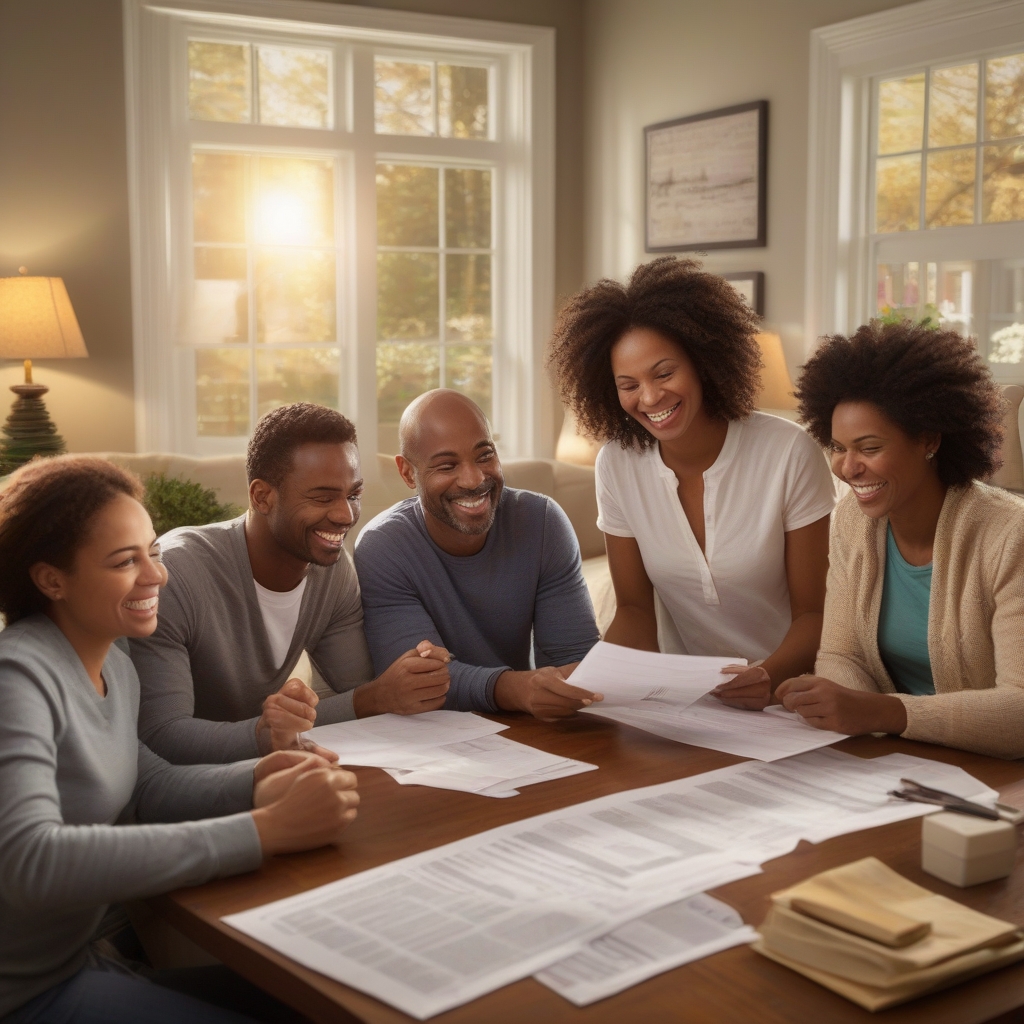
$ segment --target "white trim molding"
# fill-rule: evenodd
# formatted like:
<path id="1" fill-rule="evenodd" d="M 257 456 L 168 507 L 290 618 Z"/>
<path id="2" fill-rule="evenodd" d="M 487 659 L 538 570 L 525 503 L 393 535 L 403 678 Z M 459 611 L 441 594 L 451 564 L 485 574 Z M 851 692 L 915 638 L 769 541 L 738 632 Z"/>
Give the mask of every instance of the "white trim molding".
<path id="1" fill-rule="evenodd" d="M 338 293 L 342 383 L 338 407 L 355 422 L 364 452 L 376 451 L 376 267 L 375 160 L 381 156 L 495 166 L 501 187 L 495 192 L 494 313 L 495 328 L 493 414 L 503 456 L 549 456 L 553 449 L 553 410 L 544 373 L 544 356 L 554 312 L 555 35 L 554 29 L 303 0 L 123 0 L 126 83 L 137 443 L 139 450 L 189 451 L 197 445 L 187 415 L 191 377 L 182 370 L 183 319 L 190 305 L 184 288 L 191 249 L 188 156 L 191 145 L 221 145 L 218 125 L 188 121 L 180 102 L 186 88 L 176 58 L 188 33 L 313 41 L 335 53 L 334 122 L 328 129 L 266 128 L 258 124 L 230 125 L 231 136 L 241 148 L 323 151 L 338 161 L 338 199 L 349 213 L 339 225 Z M 372 98 L 355 98 L 352 75 L 372 76 L 373 52 L 392 48 L 400 52 L 482 59 L 495 69 L 495 137 L 476 140 L 452 140 L 374 134 Z M 238 449 L 238 440 L 203 439 L 202 452 Z"/>
<path id="2" fill-rule="evenodd" d="M 870 76 L 1000 48 L 1017 39 L 1024 41 L 1024 0 L 924 0 L 811 31 L 807 226 L 805 284 L 805 351 L 809 354 L 822 334 L 851 331 L 861 320 L 874 284 L 867 274 L 868 198 L 866 194 L 869 177 L 867 140 L 870 123 Z"/>

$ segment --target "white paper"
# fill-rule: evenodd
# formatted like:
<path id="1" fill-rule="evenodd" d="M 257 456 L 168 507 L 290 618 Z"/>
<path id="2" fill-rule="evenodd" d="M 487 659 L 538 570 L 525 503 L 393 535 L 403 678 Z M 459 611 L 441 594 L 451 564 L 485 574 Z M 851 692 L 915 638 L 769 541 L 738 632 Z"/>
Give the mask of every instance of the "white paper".
<path id="1" fill-rule="evenodd" d="M 489 735 L 433 748 L 437 757 L 419 767 L 407 770 L 388 769 L 388 773 L 403 785 L 422 785 L 492 795 L 488 790 L 498 787 L 505 791 L 524 785 L 586 771 L 596 770 L 597 766 L 552 754 L 498 735 Z"/>
<path id="2" fill-rule="evenodd" d="M 887 797 L 903 775 L 949 787 L 949 767 L 916 757 L 868 760 L 824 749 L 771 764 L 747 762 L 692 777 L 607 796 L 494 829 L 226 919 L 226 923 L 314 969 L 424 1019 L 563 960 L 622 923 L 708 888 L 707 874 L 728 864 L 755 866 L 794 848 L 802 838 L 812 841 L 933 812 L 934 808 Z M 991 790 L 970 778 L 961 779 L 967 798 L 983 797 Z"/>
<path id="3" fill-rule="evenodd" d="M 691 704 L 704 694 L 728 679 L 721 671 L 723 667 L 733 664 L 746 664 L 745 659 L 689 656 L 644 651 L 599 641 L 587 654 L 569 677 L 572 684 L 604 695 L 599 707 L 628 706 L 643 708 L 682 708 Z"/>
<path id="4" fill-rule="evenodd" d="M 826 746 L 849 737 L 844 734 L 818 729 L 806 723 L 797 715 L 777 706 L 771 706 L 760 712 L 729 707 L 707 694 L 687 707 L 644 710 L 635 706 L 606 708 L 601 703 L 588 707 L 584 711 L 638 728 L 667 739 L 764 761 L 774 761 Z"/>
<path id="5" fill-rule="evenodd" d="M 471 713 L 440 710 L 407 716 L 385 714 L 313 728 L 303 736 L 339 754 L 341 764 L 387 768 L 412 768 L 437 760 L 436 747 L 495 734 L 509 728 L 504 724 L 495 722 Z"/>
<path id="6" fill-rule="evenodd" d="M 746 924 L 732 907 L 706 894 L 699 895 L 659 908 L 623 925 L 588 943 L 584 949 L 536 974 L 535 979 L 578 1006 L 586 1006 L 678 966 L 701 959 L 731 947 L 756 941 L 760 937 L 754 928 Z"/>
<path id="7" fill-rule="evenodd" d="M 418 785 L 476 793 L 493 797 L 517 796 L 518 787 L 597 769 L 595 765 L 562 757 L 495 734 L 509 727 L 467 712 L 435 711 L 413 716 L 383 715 L 316 728 L 307 734 L 313 741 L 338 753 L 341 764 L 380 767 L 403 785 Z"/>

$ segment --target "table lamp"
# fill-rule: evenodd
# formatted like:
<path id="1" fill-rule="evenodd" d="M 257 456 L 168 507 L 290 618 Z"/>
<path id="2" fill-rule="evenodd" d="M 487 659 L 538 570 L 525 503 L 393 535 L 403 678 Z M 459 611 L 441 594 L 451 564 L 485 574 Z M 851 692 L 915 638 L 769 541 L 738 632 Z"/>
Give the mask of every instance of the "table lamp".
<path id="1" fill-rule="evenodd" d="M 755 336 L 761 349 L 763 363 L 762 380 L 762 391 L 755 402 L 758 409 L 797 410 L 797 401 L 793 395 L 794 387 L 786 363 L 780 336 L 773 332 L 761 332 Z"/>
<path id="2" fill-rule="evenodd" d="M 47 386 L 33 382 L 31 359 L 86 358 L 88 352 L 62 278 L 32 277 L 23 266 L 21 276 L 0 278 L 0 359 L 24 359 L 25 382 L 10 387 L 17 396 L 2 431 L 4 437 L 0 439 L 0 473 L 9 473 L 36 455 L 54 455 L 65 451 L 65 442 L 50 419 L 42 397 L 48 390 Z"/>

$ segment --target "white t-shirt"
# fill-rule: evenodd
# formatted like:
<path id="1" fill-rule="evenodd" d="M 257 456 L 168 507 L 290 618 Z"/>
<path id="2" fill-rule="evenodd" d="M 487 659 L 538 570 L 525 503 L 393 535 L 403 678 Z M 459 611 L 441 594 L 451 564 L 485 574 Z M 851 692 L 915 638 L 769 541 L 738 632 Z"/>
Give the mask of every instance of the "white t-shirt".
<path id="1" fill-rule="evenodd" d="M 280 669 L 284 663 L 292 640 L 299 615 L 302 598 L 306 584 L 306 577 L 290 592 L 279 592 L 268 590 L 253 579 L 259 605 L 276 667 Z"/>
<path id="2" fill-rule="evenodd" d="M 609 535 L 635 538 L 656 594 L 660 647 L 664 652 L 761 660 L 777 650 L 792 622 L 785 562 L 784 535 L 829 515 L 835 500 L 831 473 L 818 445 L 795 423 L 767 414 L 753 413 L 747 420 L 730 420 L 724 445 L 714 464 L 704 474 L 705 553 L 700 548 L 679 501 L 677 476 L 663 462 L 657 444 L 642 453 L 610 443 L 598 453 L 595 470 L 600 530 Z"/>

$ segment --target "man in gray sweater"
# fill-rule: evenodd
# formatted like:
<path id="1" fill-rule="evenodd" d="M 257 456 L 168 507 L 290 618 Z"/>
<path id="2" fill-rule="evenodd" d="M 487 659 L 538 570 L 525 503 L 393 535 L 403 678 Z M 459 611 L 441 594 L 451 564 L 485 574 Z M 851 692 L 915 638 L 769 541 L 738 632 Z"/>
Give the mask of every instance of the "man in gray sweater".
<path id="1" fill-rule="evenodd" d="M 258 422 L 247 452 L 250 506 L 245 515 L 233 521 L 171 531 L 161 540 L 170 580 L 162 592 L 158 629 L 149 637 L 130 640 L 131 655 L 141 681 L 139 735 L 154 752 L 176 764 L 227 763 L 302 744 L 299 735 L 310 727 L 385 712 L 407 714 L 442 707 L 448 687 L 447 653 L 425 642 L 396 653 L 374 680 L 365 638 L 359 586 L 351 560 L 342 543 L 359 516 L 362 487 L 354 426 L 336 411 L 304 402 L 273 410 Z M 323 699 L 290 674 L 303 650 L 335 693 Z"/>
<path id="2" fill-rule="evenodd" d="M 567 715 L 601 697 L 565 681 L 574 667 L 600 638 L 582 571 L 578 541 L 564 512 L 548 496 L 506 487 L 486 417 L 472 401 L 457 392 L 438 388 L 413 401 L 401 419 L 398 467 L 406 483 L 419 493 L 377 516 L 360 534 L 354 555 L 363 595 L 366 634 L 375 667 L 385 666 L 413 640 L 423 637 L 452 650 L 451 687 L 444 706 L 459 710 L 523 710 L 546 720 Z"/>

